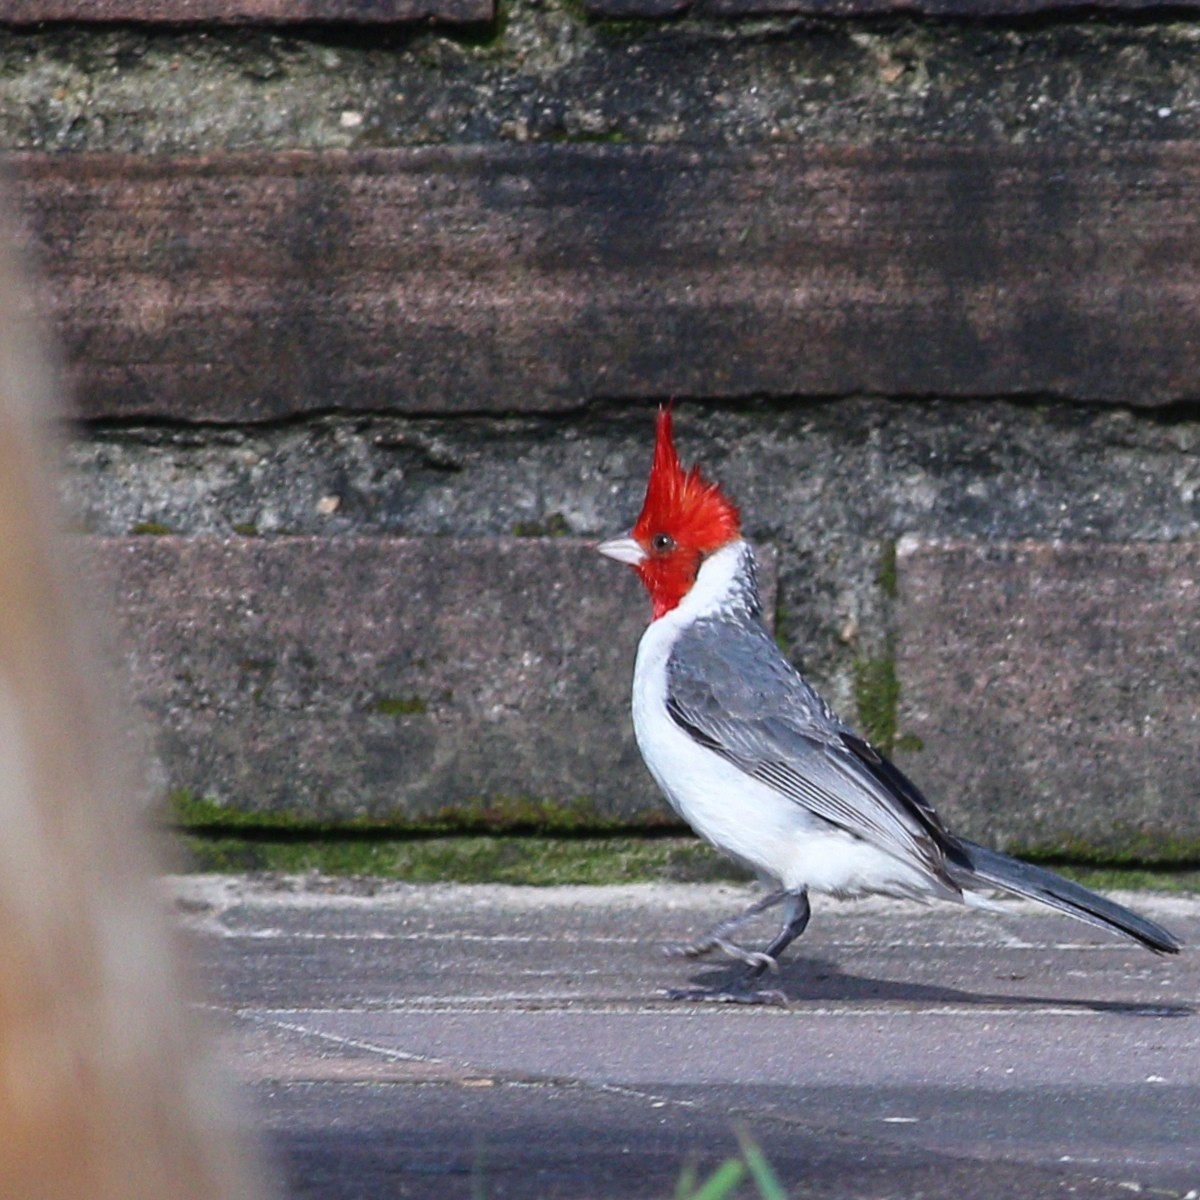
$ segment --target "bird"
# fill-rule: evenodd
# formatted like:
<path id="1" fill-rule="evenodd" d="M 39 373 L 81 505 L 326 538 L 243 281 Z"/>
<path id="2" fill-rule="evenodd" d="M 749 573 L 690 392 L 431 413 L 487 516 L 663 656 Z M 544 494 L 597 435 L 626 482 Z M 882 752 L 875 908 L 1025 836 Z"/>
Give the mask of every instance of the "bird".
<path id="1" fill-rule="evenodd" d="M 678 952 L 694 959 L 718 951 L 746 968 L 725 986 L 670 989 L 670 999 L 786 1004 L 785 995 L 758 984 L 810 922 L 810 892 L 841 899 L 875 895 L 993 907 L 996 891 L 1028 898 L 1164 954 L 1177 953 L 1182 943 L 1160 925 L 1061 876 L 955 835 L 915 783 L 835 712 L 781 651 L 764 621 L 753 546 L 743 537 L 739 508 L 695 466 L 684 470 L 674 445 L 672 406 L 658 410 L 654 452 L 642 509 L 630 532 L 595 545 L 600 554 L 634 568 L 649 594 L 653 616 L 637 647 L 632 693 L 632 717 L 636 741 L 647 768 L 675 812 L 701 837 L 766 883 L 767 893 Z M 749 949 L 734 938 L 751 919 L 778 906 L 783 912 L 779 931 L 762 950 Z"/>

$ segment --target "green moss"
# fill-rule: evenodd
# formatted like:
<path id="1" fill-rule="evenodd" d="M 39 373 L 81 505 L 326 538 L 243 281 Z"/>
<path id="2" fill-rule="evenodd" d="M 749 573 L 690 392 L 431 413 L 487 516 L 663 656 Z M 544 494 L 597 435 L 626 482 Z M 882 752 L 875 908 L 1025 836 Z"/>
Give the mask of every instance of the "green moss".
<path id="1" fill-rule="evenodd" d="M 688 837 L 655 838 L 623 837 L 589 838 L 497 837 L 485 836 L 436 838 L 323 840 L 249 839 L 188 835 L 181 838 L 183 855 L 190 870 L 233 872 L 259 871 L 367 875 L 417 882 L 494 882 L 537 885 L 576 884 L 608 884 L 655 881 L 704 882 L 747 878 L 700 840 Z"/>
<path id="2" fill-rule="evenodd" d="M 582 799 L 571 805 L 523 797 L 474 802 L 438 815 L 436 821 L 361 818 L 324 823 L 281 812 L 244 812 L 180 790 L 171 796 L 168 810 L 189 869 L 204 871 L 264 871 L 367 875 L 416 881 L 486 881 L 536 884 L 629 882 L 660 879 L 686 881 L 741 879 L 745 874 L 694 837 L 685 835 L 664 816 L 657 829 L 600 828 L 594 807 Z M 1098 889 L 1200 890 L 1200 841 L 1172 840 L 1133 830 L 1119 841 L 1119 852 L 1080 841 L 1009 848 L 1012 853 L 1046 865 Z M 514 836 L 513 830 L 537 831 Z"/>
<path id="3" fill-rule="evenodd" d="M 860 728 L 870 742 L 884 752 L 890 754 L 894 750 L 896 741 L 899 686 L 893 658 L 858 659 L 854 665 L 854 692 Z"/>
<path id="4" fill-rule="evenodd" d="M 1053 869 L 1091 889 L 1103 892 L 1110 891 L 1161 891 L 1180 894 L 1200 892 L 1200 870 L 1160 870 L 1110 867 L 1104 868 L 1055 863 Z"/>
<path id="5" fill-rule="evenodd" d="M 1200 840 L 1194 838 L 1174 837 L 1117 824 L 1103 840 L 1064 839 L 1057 837 L 1040 840 L 1036 838 L 1007 847 L 1007 853 L 1048 864 L 1071 863 L 1089 868 L 1116 869 L 1153 867 L 1175 869 L 1200 869 Z"/>
<path id="6" fill-rule="evenodd" d="M 173 532 L 170 527 L 162 523 L 150 521 L 143 521 L 135 524 L 130 530 L 131 534 L 141 536 L 160 536 L 169 535 Z"/>
<path id="7" fill-rule="evenodd" d="M 253 836 L 285 831 L 291 837 L 363 836 L 398 837 L 477 833 L 537 833 L 549 835 L 612 834 L 629 832 L 633 823 L 599 812 L 593 801 L 586 797 L 564 800 L 526 796 L 503 796 L 477 797 L 456 805 L 445 805 L 432 814 L 364 816 L 323 820 L 286 811 L 248 811 L 180 790 L 167 797 L 167 822 L 183 832 L 232 833 Z M 652 836 L 681 828 L 665 807 L 637 820 L 636 830 Z"/>
<path id="8" fill-rule="evenodd" d="M 613 18 L 595 17 L 588 11 L 584 0 L 553 0 L 553 6 L 561 13 L 582 25 L 586 25 L 600 33 L 611 37 L 624 38 L 660 33 L 665 22 L 672 18 Z"/>
<path id="9" fill-rule="evenodd" d="M 883 752 L 890 754 L 897 750 L 912 752 L 924 748 L 920 739 L 911 735 L 898 735 L 898 715 L 900 687 L 895 665 L 894 638 L 890 636 L 886 639 L 884 656 L 857 659 L 853 664 L 854 692 L 859 724 L 866 737 Z M 894 538 L 883 542 L 876 577 L 876 584 L 888 600 L 894 600 L 897 594 L 897 546 Z"/>
<path id="10" fill-rule="evenodd" d="M 582 0 L 558 0 L 557 7 L 561 12 L 582 24 L 591 24 L 591 19 Z"/>
<path id="11" fill-rule="evenodd" d="M 897 553 L 897 544 L 895 539 L 890 539 L 883 544 L 880 563 L 877 575 L 877 583 L 884 594 L 890 601 L 896 599 L 898 592 Z"/>
<path id="12" fill-rule="evenodd" d="M 570 535 L 571 530 L 564 516 L 558 512 L 549 514 L 542 522 L 530 521 L 516 522 L 512 527 L 512 535 L 519 537 L 558 537 Z"/>
<path id="13" fill-rule="evenodd" d="M 380 697 L 371 706 L 371 711 L 382 715 L 395 716 L 424 715 L 428 712 L 426 702 L 416 695 L 409 697 Z"/>
<path id="14" fill-rule="evenodd" d="M 371 876 L 415 882 L 489 882 L 543 886 L 565 884 L 606 885 L 652 881 L 699 882 L 745 881 L 747 875 L 698 839 L 685 836 L 657 837 L 622 836 L 583 838 L 484 836 L 385 838 L 366 836 L 346 838 L 315 838 L 209 836 L 192 833 L 178 837 L 186 869 L 201 872 L 273 872 Z M 1182 893 L 1200 892 L 1200 870 L 1157 871 L 1147 868 L 1092 867 L 1053 862 L 1054 869 L 1097 890 L 1149 890 Z"/>
<path id="15" fill-rule="evenodd" d="M 919 736 L 905 733 L 896 735 L 892 749 L 897 752 L 910 753 L 916 753 L 924 750 L 924 742 Z"/>
<path id="16" fill-rule="evenodd" d="M 599 812 L 593 801 L 585 797 L 566 800 L 535 797 L 502 795 L 476 798 L 464 803 L 439 809 L 436 819 L 436 829 L 463 832 L 486 830 L 490 832 L 518 831 L 563 834 L 612 833 L 628 828 L 628 823 Z M 677 823 L 664 808 L 647 819 L 639 820 L 638 827 L 650 830 L 678 827 Z"/>
<path id="17" fill-rule="evenodd" d="M 251 537 L 255 537 L 259 536 L 259 531 L 257 525 L 252 522 L 245 522 L 243 523 L 235 523 L 232 527 L 233 532 L 240 536 Z"/>
<path id="18" fill-rule="evenodd" d="M 178 790 L 169 794 L 166 805 L 168 822 L 180 828 L 193 830 L 214 829 L 241 829 L 308 830 L 319 828 L 310 821 L 302 820 L 287 812 L 248 812 L 222 804 L 209 798 L 198 797 L 185 790 Z"/>
<path id="19" fill-rule="evenodd" d="M 511 18 L 512 0 L 497 0 L 495 7 L 495 15 L 492 21 L 475 23 L 459 26 L 450 26 L 439 30 L 439 36 L 464 48 L 484 52 L 489 57 L 500 52 L 503 48 L 505 37 Z"/>
<path id="20" fill-rule="evenodd" d="M 179 831 L 218 835 L 233 834 L 250 837 L 274 834 L 287 835 L 291 838 L 312 838 L 367 835 L 384 837 L 412 831 L 417 823 L 367 817 L 346 818 L 326 821 L 284 810 L 248 810 L 232 806 L 207 797 L 199 797 L 185 790 L 178 790 L 168 795 L 166 807 L 166 823 Z"/>

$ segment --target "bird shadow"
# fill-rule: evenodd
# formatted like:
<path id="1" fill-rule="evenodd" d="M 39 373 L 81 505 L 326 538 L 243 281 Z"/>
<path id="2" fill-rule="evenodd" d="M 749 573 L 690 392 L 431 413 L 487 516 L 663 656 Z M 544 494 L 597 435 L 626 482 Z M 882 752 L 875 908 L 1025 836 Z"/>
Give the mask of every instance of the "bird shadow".
<path id="1" fill-rule="evenodd" d="M 1140 1017 L 1182 1017 L 1196 1014 L 1196 1007 L 1187 1003 L 1107 1000 L 1050 994 L 1003 991 L 975 991 L 943 985 L 884 979 L 844 972 L 835 962 L 803 956 L 781 964 L 779 973 L 766 975 L 760 982 L 764 989 L 779 989 L 793 1006 L 827 1003 L 937 1006 L 949 1004 L 972 1007 L 1024 1009 L 1051 1008 L 1088 1011 Z M 739 966 L 711 964 L 693 973 L 690 981 L 697 989 L 730 990 L 745 969 Z M 1000 974 L 997 978 L 1021 983 L 1023 977 Z"/>

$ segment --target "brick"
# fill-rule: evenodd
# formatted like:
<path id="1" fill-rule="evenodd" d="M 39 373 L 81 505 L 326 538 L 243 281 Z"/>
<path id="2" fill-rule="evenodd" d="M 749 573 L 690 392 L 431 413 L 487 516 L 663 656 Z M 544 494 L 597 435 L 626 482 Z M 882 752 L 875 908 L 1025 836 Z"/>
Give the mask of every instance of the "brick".
<path id="1" fill-rule="evenodd" d="M 495 17 L 493 0 L 0 0 L 0 23 L 26 25 L 48 22 L 130 22 L 173 25 L 205 24 L 297 24 L 306 22 L 372 24 L 402 23 L 430 19 L 454 23 L 491 21 Z"/>
<path id="2" fill-rule="evenodd" d="M 632 735 L 629 694 L 636 643 L 649 616 L 648 603 L 633 573 L 601 558 L 584 541 L 561 539 L 232 538 L 135 537 L 94 541 L 95 568 L 116 600 L 117 625 L 133 698 L 153 730 L 160 775 L 166 785 L 240 809 L 335 822 L 361 817 L 404 824 L 472 811 L 504 823 L 540 801 L 589 823 L 662 824 L 673 820 L 641 763 Z M 767 594 L 773 594 L 773 556 L 764 555 Z"/>
<path id="3" fill-rule="evenodd" d="M 585 0 L 585 9 L 594 17 L 605 19 L 655 19 L 689 12 L 695 16 L 734 17 L 779 14 L 832 18 L 851 18 L 916 15 L 947 18 L 1020 17 L 1082 9 L 1132 13 L 1168 9 L 1185 10 L 1200 7 L 1194 0 L 1178 4 L 1171 0 Z"/>
<path id="4" fill-rule="evenodd" d="M 1003 845 L 1086 846 L 1108 853 L 1165 854 L 1200 840 L 1200 806 L 1196 805 L 1200 751 L 1200 543 L 1004 543 L 928 542 L 906 537 L 898 553 L 898 674 L 901 690 L 900 729 L 921 739 L 924 748 L 900 758 L 956 828 L 978 839 Z"/>
<path id="5" fill-rule="evenodd" d="M 1052 395 L 1082 400 L 1154 405 L 1200 395 L 1200 347 L 1192 317 L 1200 306 L 1200 144 L 1178 143 L 1063 147 L 1040 143 L 1021 146 L 885 145 L 849 148 L 550 145 L 418 148 L 360 153 L 215 155 L 196 158 L 19 154 L 13 168 L 84 413 L 89 417 L 253 421 L 333 409 L 414 413 L 565 411 L 593 398 L 779 395 Z"/>

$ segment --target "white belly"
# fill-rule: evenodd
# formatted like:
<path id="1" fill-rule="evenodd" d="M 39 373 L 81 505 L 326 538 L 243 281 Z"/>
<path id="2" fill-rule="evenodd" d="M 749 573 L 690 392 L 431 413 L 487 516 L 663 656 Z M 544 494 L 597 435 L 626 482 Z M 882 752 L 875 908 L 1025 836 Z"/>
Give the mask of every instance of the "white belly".
<path id="1" fill-rule="evenodd" d="M 910 897 L 946 894 L 920 869 L 816 817 L 801 805 L 745 773 L 718 754 L 698 744 L 671 719 L 666 709 L 666 663 L 675 634 L 671 613 L 650 625 L 639 646 L 633 689 L 633 721 L 638 745 L 648 768 L 676 812 L 703 838 L 765 879 L 793 891 L 803 888 L 844 897 L 878 893 Z"/>

